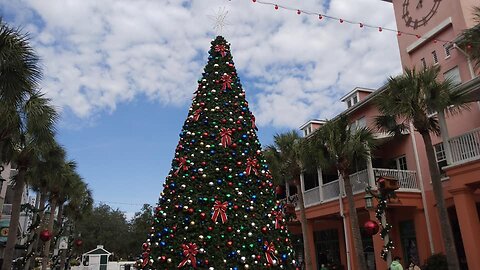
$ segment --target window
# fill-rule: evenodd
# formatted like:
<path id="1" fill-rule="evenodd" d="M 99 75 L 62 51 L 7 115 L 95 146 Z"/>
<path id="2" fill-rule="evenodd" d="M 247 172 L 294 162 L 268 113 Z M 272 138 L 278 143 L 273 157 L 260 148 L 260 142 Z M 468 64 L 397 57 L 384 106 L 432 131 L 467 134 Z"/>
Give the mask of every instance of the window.
<path id="1" fill-rule="evenodd" d="M 353 100 L 349 99 L 347 101 L 347 106 L 349 109 L 352 105 L 352 101 Z"/>
<path id="2" fill-rule="evenodd" d="M 365 128 L 366 126 L 366 118 L 364 117 L 362 117 L 358 119 L 356 125 L 357 129 L 361 128 Z"/>
<path id="3" fill-rule="evenodd" d="M 457 66 L 453 68 L 444 73 L 444 79 L 448 79 L 452 81 L 453 85 L 457 85 L 461 84 L 462 80 L 461 81 L 460 73 L 458 67 L 459 66 Z"/>
<path id="4" fill-rule="evenodd" d="M 438 57 L 436 51 L 432 51 L 432 55 L 433 61 L 434 64 L 438 64 Z"/>
<path id="5" fill-rule="evenodd" d="M 422 67 L 423 69 L 427 69 L 425 68 L 427 67 L 425 58 L 423 58 L 419 61 L 421 61 Z"/>
<path id="6" fill-rule="evenodd" d="M 434 146 L 436 156 L 436 160 L 442 177 L 445 177 L 446 175 L 445 171 L 441 168 L 448 165 L 447 164 L 446 156 L 443 143 L 440 143 L 435 145 Z"/>
<path id="7" fill-rule="evenodd" d="M 446 43 L 445 45 L 444 43 L 444 49 L 446 58 L 447 58 L 451 56 L 451 50 L 453 47 L 454 46 L 450 43 Z"/>
<path id="8" fill-rule="evenodd" d="M 353 102 L 351 103 L 356 104 L 358 101 L 358 99 L 356 95 L 353 97 Z"/>
<path id="9" fill-rule="evenodd" d="M 399 170 L 407 170 L 407 165 L 406 156 L 402 156 L 395 159 L 396 164 L 396 168 Z"/>

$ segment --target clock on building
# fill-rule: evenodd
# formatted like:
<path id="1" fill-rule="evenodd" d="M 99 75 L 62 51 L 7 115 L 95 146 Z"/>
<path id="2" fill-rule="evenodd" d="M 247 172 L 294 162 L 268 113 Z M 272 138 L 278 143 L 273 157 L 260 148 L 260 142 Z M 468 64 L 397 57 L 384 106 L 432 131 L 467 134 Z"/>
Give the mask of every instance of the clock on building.
<path id="1" fill-rule="evenodd" d="M 416 30 L 418 27 L 425 26 L 431 18 L 435 15 L 440 4 L 441 0 L 404 0 L 403 7 L 403 12 L 402 17 L 407 27 L 411 27 Z"/>

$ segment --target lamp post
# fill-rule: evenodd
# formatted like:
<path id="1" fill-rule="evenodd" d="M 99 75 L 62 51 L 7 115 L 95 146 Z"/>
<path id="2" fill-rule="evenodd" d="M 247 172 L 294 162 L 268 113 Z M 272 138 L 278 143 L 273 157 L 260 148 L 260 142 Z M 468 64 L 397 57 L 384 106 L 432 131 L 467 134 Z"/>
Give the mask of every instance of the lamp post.
<path id="1" fill-rule="evenodd" d="M 364 197 L 365 201 L 365 209 L 368 210 L 372 210 L 374 208 L 373 201 L 373 197 L 371 193 L 370 192 L 366 192 Z"/>

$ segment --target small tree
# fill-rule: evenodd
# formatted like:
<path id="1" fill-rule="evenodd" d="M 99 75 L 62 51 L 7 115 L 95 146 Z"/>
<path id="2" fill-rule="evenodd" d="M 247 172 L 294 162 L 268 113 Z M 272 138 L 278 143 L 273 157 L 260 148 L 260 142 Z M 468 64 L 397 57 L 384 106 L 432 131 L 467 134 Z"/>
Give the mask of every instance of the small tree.
<path id="1" fill-rule="evenodd" d="M 466 99 L 460 90 L 454 89 L 450 80 L 438 81 L 437 77 L 440 72 L 440 66 L 435 66 L 419 71 L 412 69 L 405 69 L 404 74 L 396 77 L 389 78 L 387 88 L 384 92 L 377 96 L 376 103 L 381 114 L 376 120 L 379 129 L 387 132 L 394 133 L 407 129 L 411 122 L 416 131 L 420 133 L 424 142 L 427 156 L 433 191 L 437 205 L 436 206 L 440 222 L 441 231 L 447 256 L 449 269 L 454 270 L 460 269 L 449 217 L 445 203 L 439 168 L 436 162 L 435 151 L 432 143 L 431 134 L 439 135 L 440 131 L 437 116 L 430 116 L 432 112 L 442 112 L 446 110 L 450 113 L 457 113 L 468 106 L 464 103 Z"/>
<path id="2" fill-rule="evenodd" d="M 463 38 L 460 42 L 460 47 L 468 53 L 470 57 L 473 61 L 476 69 L 480 68 L 480 6 L 476 6 L 478 7 L 474 7 L 473 11 L 474 17 L 474 21 L 478 24 L 471 28 L 467 29 L 463 31 Z"/>
<path id="3" fill-rule="evenodd" d="M 276 134 L 274 137 L 274 143 L 266 147 L 265 155 L 274 180 L 279 185 L 289 182 L 293 183 L 297 189 L 299 210 L 300 214 L 300 221 L 302 229 L 302 234 L 303 238 L 305 266 L 307 270 L 313 269 L 312 261 L 309 250 L 310 243 L 309 232 L 305 211 L 303 194 L 300 181 L 300 176 L 306 168 L 306 163 L 304 158 L 307 154 L 302 151 L 306 149 L 301 146 L 302 139 L 295 130 L 280 134 Z"/>
<path id="4" fill-rule="evenodd" d="M 350 179 L 350 174 L 354 172 L 353 169 L 355 162 L 365 162 L 370 154 L 370 150 L 373 146 L 373 137 L 371 131 L 366 128 L 352 128 L 345 115 L 341 115 L 338 119 L 328 121 L 319 129 L 314 133 L 312 139 L 307 142 L 311 145 L 310 149 L 315 149 L 319 156 L 324 158 L 320 159 L 320 165 L 324 168 L 329 168 L 333 165 L 339 172 L 344 182 L 344 188 L 348 203 L 349 208 L 350 222 L 354 245 L 354 255 L 358 261 L 357 269 L 366 270 L 367 268 L 363 250 L 363 246 L 353 192 L 352 185 Z"/>

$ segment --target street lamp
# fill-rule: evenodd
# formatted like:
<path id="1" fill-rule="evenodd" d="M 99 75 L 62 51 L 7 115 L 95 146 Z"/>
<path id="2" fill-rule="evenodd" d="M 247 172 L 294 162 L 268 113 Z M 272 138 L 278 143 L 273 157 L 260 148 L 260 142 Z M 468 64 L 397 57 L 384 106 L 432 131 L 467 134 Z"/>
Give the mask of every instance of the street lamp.
<path id="1" fill-rule="evenodd" d="M 370 194 L 370 190 L 367 190 L 365 193 L 364 200 L 365 198 L 365 208 L 368 210 L 372 210 L 374 206 L 373 203 L 373 197 L 371 193 Z"/>

